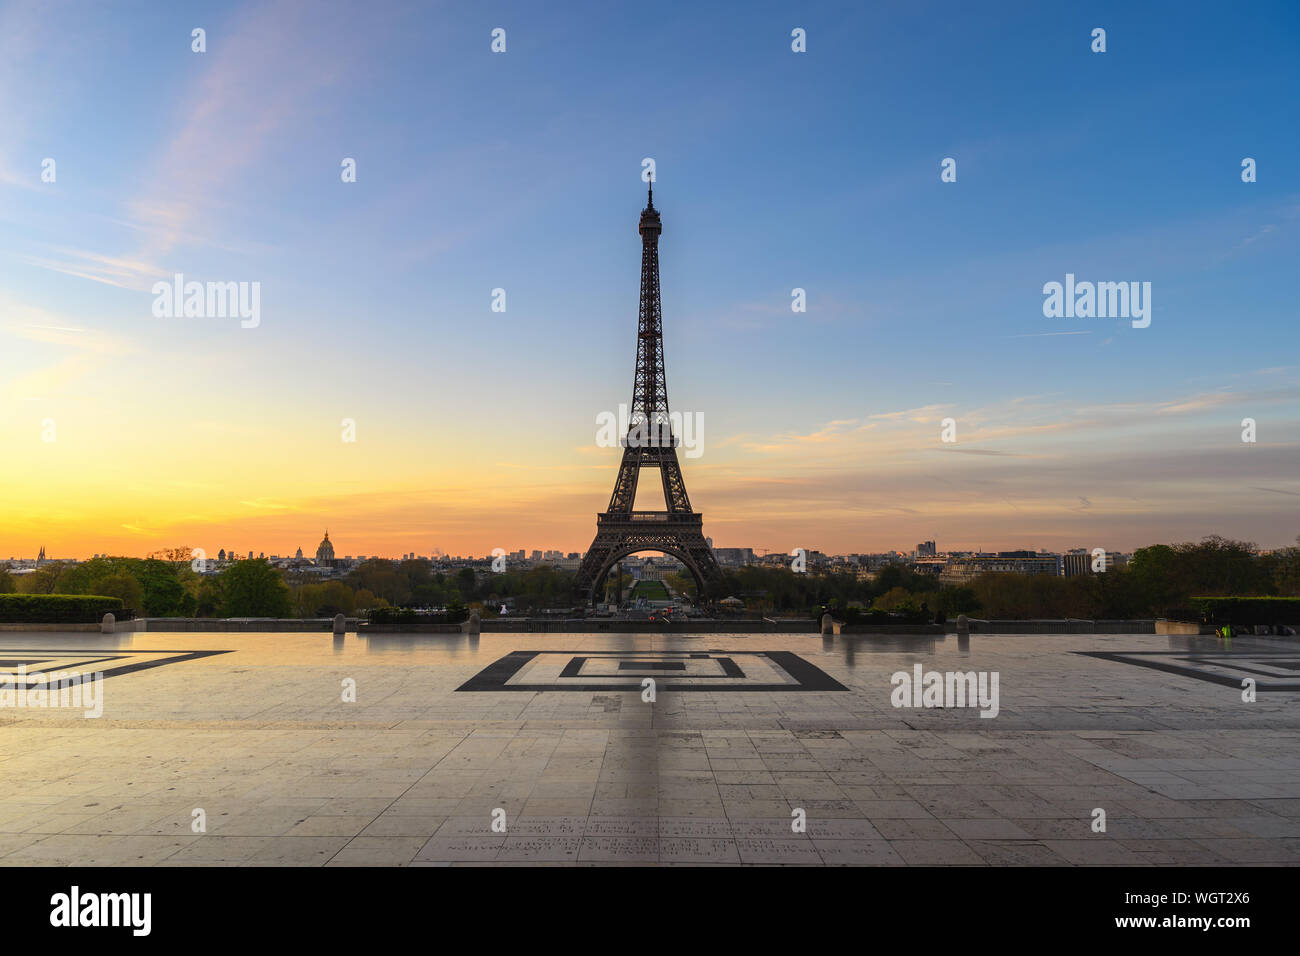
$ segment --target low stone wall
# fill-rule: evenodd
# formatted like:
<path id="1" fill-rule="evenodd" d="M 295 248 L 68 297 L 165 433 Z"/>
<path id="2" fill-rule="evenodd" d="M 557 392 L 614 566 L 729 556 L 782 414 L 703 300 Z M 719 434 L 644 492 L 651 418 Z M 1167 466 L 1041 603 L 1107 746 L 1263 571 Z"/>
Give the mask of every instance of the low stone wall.
<path id="1" fill-rule="evenodd" d="M 333 619 L 215 619 L 147 618 L 129 622 L 119 622 L 118 631 L 127 630 L 163 632 L 318 632 L 333 633 Z M 359 623 L 358 619 L 348 619 L 347 630 L 355 631 Z"/>
<path id="2" fill-rule="evenodd" d="M 100 633 L 101 625 L 97 623 L 93 624 L 58 623 L 54 624 L 36 623 L 2 623 L 0 627 L 0 633 L 47 632 L 90 633 Z M 123 630 L 130 630 L 131 621 L 125 621 L 118 626 Z"/>
<path id="3" fill-rule="evenodd" d="M 538 619 L 526 620 L 501 620 L 488 618 L 481 621 L 480 628 L 483 633 L 650 633 L 677 634 L 750 633 L 818 633 L 819 629 L 816 622 L 804 619 L 722 620 L 691 620 L 671 622 L 658 622 L 634 620 L 603 620 L 598 618 L 555 620 Z"/>
<path id="4" fill-rule="evenodd" d="M 399 628 L 388 626 L 371 626 L 367 623 L 363 622 L 355 629 L 359 635 L 378 634 L 416 634 L 421 633 L 444 634 L 459 634 L 465 632 L 464 624 L 428 624 L 412 626 L 407 628 Z"/>
<path id="5" fill-rule="evenodd" d="M 1156 634 L 1155 620 L 1101 620 L 1093 621 L 1077 619 L 1003 620 L 987 620 L 969 619 L 970 633 L 1027 634 Z M 943 626 L 948 633 L 956 633 L 956 623 L 950 620 Z"/>
<path id="6" fill-rule="evenodd" d="M 1155 621 L 1155 633 L 1170 635 L 1212 635 L 1216 632 L 1214 625 L 1193 622 L 1162 620 Z"/>
<path id="7" fill-rule="evenodd" d="M 835 634 L 852 635 L 864 634 L 901 635 L 913 634 L 918 635 L 939 635 L 947 632 L 946 625 L 881 625 L 865 624 L 841 625 L 837 623 L 835 627 Z"/>

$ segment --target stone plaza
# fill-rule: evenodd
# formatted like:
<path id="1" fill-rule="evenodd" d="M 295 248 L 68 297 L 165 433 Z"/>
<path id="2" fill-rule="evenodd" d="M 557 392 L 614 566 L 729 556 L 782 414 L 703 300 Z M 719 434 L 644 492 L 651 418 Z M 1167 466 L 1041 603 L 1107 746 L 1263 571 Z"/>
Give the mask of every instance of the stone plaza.
<path id="1" fill-rule="evenodd" d="M 0 638 L 0 668 L 17 694 L 58 673 L 103 673 L 99 717 L 74 707 L 15 706 L 12 692 L 0 710 L 0 862 L 7 866 L 412 865 L 1277 865 L 1300 861 L 1300 644 L 1283 640 L 1113 634 L 928 636 L 768 634 L 529 634 L 346 636 L 303 633 L 9 633 Z M 933 673 L 934 695 L 901 693 L 898 685 Z M 996 706 L 978 706 L 975 675 L 996 692 Z M 951 675 L 970 675 L 969 694 L 953 699 Z"/>

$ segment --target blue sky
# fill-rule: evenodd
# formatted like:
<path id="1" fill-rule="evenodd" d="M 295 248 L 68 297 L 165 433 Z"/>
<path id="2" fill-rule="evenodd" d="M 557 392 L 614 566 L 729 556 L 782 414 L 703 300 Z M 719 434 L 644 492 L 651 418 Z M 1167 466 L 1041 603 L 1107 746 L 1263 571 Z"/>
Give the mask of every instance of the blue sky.
<path id="1" fill-rule="evenodd" d="M 669 391 L 674 408 L 705 416 L 706 454 L 685 466 L 688 486 L 717 544 L 878 551 L 932 537 L 949 547 L 1131 546 L 1219 533 L 1281 546 L 1300 534 L 1300 379 L 1295 287 L 1300 201 L 1296 179 L 1300 9 L 1294 4 L 654 4 L 11 4 L 0 9 L 0 377 L 16 508 L 0 531 L 0 554 L 25 553 L 42 533 L 75 552 L 200 543 L 221 527 L 258 550 L 286 549 L 327 521 L 351 552 L 585 546 L 614 476 L 616 454 L 592 445 L 592 416 L 631 398 L 643 156 L 656 159 Z M 197 280 L 261 282 L 262 324 L 153 318 L 151 284 L 176 272 Z M 1153 284 L 1153 322 L 1044 318 L 1042 285 L 1065 277 Z M 958 443 L 939 445 L 940 419 L 958 421 Z M 358 421 L 359 442 L 340 446 L 341 418 Z M 40 421 L 59 421 L 58 447 L 40 442 Z M 1258 443 L 1239 441 L 1244 416 L 1258 420 Z M 341 158 L 357 159 L 357 183 L 340 182 Z M 957 159 L 957 182 L 939 182 L 942 158 Z M 42 158 L 57 159 L 57 183 L 40 182 Z M 807 290 L 808 312 L 790 312 L 792 288 Z M 190 52 L 192 28 L 207 30 L 207 53 Z M 790 51 L 792 28 L 807 30 L 807 53 Z M 505 54 L 489 51 L 494 27 L 508 31 Z M 1258 161 L 1258 182 L 1240 181 L 1245 156 Z M 507 289 L 507 312 L 488 310 L 495 287 Z M 1107 30 L 1105 54 L 1090 51 L 1092 28 Z"/>

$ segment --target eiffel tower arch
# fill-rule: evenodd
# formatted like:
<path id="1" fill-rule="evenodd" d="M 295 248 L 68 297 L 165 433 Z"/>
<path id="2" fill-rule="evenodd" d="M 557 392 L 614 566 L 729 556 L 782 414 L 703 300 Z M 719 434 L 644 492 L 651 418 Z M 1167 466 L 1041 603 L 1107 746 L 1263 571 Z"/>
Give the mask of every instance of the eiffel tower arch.
<path id="1" fill-rule="evenodd" d="M 702 530 L 702 515 L 692 510 L 676 452 L 679 441 L 672 431 L 666 386 L 662 333 L 658 240 L 662 230 L 661 217 L 653 205 L 653 182 L 649 185 L 648 206 L 642 211 L 638 229 L 643 243 L 635 377 L 628 431 L 621 441 L 624 451 L 608 509 L 597 515 L 597 532 L 592 545 L 585 554 L 575 581 L 575 598 L 581 603 L 593 603 L 601 596 L 607 574 L 620 559 L 638 551 L 658 551 L 680 560 L 695 581 L 700 601 L 706 602 L 722 589 L 722 574 Z M 636 492 L 642 468 L 658 468 L 667 511 L 634 511 Z"/>

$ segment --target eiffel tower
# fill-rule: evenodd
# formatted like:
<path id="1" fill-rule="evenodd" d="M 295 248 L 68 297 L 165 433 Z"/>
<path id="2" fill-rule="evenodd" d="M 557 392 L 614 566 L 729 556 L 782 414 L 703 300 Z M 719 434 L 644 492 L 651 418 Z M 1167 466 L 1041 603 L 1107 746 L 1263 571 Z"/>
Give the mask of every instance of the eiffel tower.
<path id="1" fill-rule="evenodd" d="M 636 370 L 628 432 L 621 442 L 625 451 L 606 513 L 598 513 L 596 538 L 585 554 L 575 582 L 575 598 L 581 603 L 591 603 L 603 594 L 604 581 L 615 562 L 638 551 L 657 551 L 678 558 L 693 577 L 702 603 L 722 587 L 722 576 L 712 550 L 702 532 L 702 515 L 691 509 L 676 451 L 679 440 L 672 432 L 666 387 L 662 332 L 658 242 L 662 229 L 659 212 L 653 207 L 653 185 L 650 181 L 647 207 L 641 213 L 639 227 L 642 243 L 642 257 Z M 634 503 L 641 470 L 646 467 L 659 468 L 667 511 L 634 511 Z"/>

